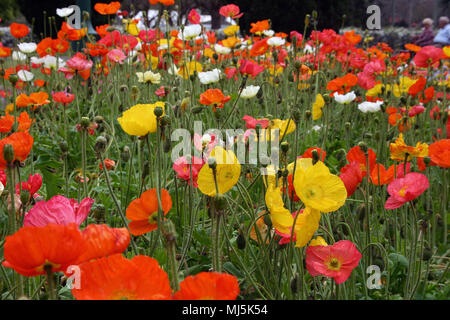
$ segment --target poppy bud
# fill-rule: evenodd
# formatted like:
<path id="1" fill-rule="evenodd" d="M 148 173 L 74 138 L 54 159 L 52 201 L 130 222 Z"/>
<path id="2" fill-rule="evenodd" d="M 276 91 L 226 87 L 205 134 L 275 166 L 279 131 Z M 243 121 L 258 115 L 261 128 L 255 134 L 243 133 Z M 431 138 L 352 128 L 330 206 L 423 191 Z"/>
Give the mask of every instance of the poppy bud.
<path id="1" fill-rule="evenodd" d="M 101 116 L 95 116 L 94 121 L 98 124 L 102 124 L 104 120 L 105 119 Z"/>
<path id="2" fill-rule="evenodd" d="M 306 110 L 305 113 L 305 117 L 306 119 L 310 119 L 312 114 L 310 110 Z"/>
<path id="3" fill-rule="evenodd" d="M 319 154 L 317 150 L 315 149 L 314 148 L 311 152 L 312 156 L 312 161 L 313 165 L 316 164 L 319 160 Z"/>
<path id="4" fill-rule="evenodd" d="M 128 90 L 128 86 L 126 85 L 121 85 L 119 89 L 121 92 L 126 92 Z"/>
<path id="5" fill-rule="evenodd" d="M 291 74 L 289 74 L 288 77 L 288 81 L 290 82 L 294 82 L 294 76 Z"/>
<path id="6" fill-rule="evenodd" d="M 4 146 L 3 153 L 3 157 L 4 159 L 8 164 L 13 162 L 15 157 L 14 149 L 12 145 L 10 144 L 5 144 Z"/>
<path id="7" fill-rule="evenodd" d="M 263 89 L 264 88 L 260 87 L 259 91 L 258 91 L 256 96 L 258 99 L 262 99 L 263 97 Z"/>
<path id="8" fill-rule="evenodd" d="M 190 97 L 185 97 L 181 102 L 180 106 L 183 111 L 185 111 L 187 106 L 189 105 L 190 101 Z"/>
<path id="9" fill-rule="evenodd" d="M 174 225 L 172 221 L 171 220 L 167 220 L 163 222 L 161 228 L 162 233 L 167 242 L 174 242 L 175 240 L 176 234 L 176 230 Z"/>
<path id="10" fill-rule="evenodd" d="M 169 116 L 165 115 L 161 118 L 161 126 L 171 125 L 169 124 L 171 124 L 171 120 Z"/>
<path id="11" fill-rule="evenodd" d="M 246 245 L 246 241 L 244 235 L 243 236 L 242 232 L 239 232 L 238 236 L 236 240 L 237 245 L 238 249 L 242 250 L 245 249 Z"/>
<path id="12" fill-rule="evenodd" d="M 367 144 L 363 141 L 360 141 L 358 144 L 358 145 L 363 152 L 367 154 L 368 150 Z"/>
<path id="13" fill-rule="evenodd" d="M 105 137 L 101 136 L 100 136 L 98 137 L 97 138 L 94 146 L 94 150 L 98 153 L 101 153 L 105 151 L 107 144 L 107 139 Z"/>
<path id="14" fill-rule="evenodd" d="M 372 138 L 372 134 L 368 132 L 366 133 L 365 134 L 365 138 L 370 139 Z"/>
<path id="15" fill-rule="evenodd" d="M 265 155 L 261 154 L 260 153 L 260 158 L 259 158 L 261 166 L 264 168 L 266 168 L 271 162 L 270 158 Z"/>
<path id="16" fill-rule="evenodd" d="M 296 109 L 292 111 L 292 115 L 293 119 L 295 122 L 296 123 L 298 124 L 301 118 L 301 114 L 299 110 Z"/>
<path id="17" fill-rule="evenodd" d="M 294 277 L 291 281 L 290 286 L 291 292 L 294 294 L 296 294 L 298 290 L 299 276 L 297 272 Z"/>
<path id="18" fill-rule="evenodd" d="M 29 190 L 23 189 L 20 195 L 20 200 L 22 203 L 23 204 L 27 204 L 30 199 L 31 195 Z"/>
<path id="19" fill-rule="evenodd" d="M 217 210 L 222 211 L 224 209 L 225 209 L 227 203 L 226 201 L 226 197 L 224 195 L 220 194 L 216 194 L 214 197 L 214 205 Z"/>
<path id="20" fill-rule="evenodd" d="M 288 152 L 289 148 L 289 143 L 287 141 L 283 141 L 281 144 L 281 150 L 285 155 Z"/>
<path id="21" fill-rule="evenodd" d="M 97 222 L 97 223 L 105 221 L 106 214 L 106 210 L 103 204 L 98 204 L 93 211 L 93 213 L 94 217 Z"/>
<path id="22" fill-rule="evenodd" d="M 149 162 L 150 161 L 146 160 L 143 165 L 144 166 L 143 169 L 141 177 L 143 181 L 149 173 Z"/>
<path id="23" fill-rule="evenodd" d="M 215 113 L 214 111 L 214 116 L 215 114 L 216 119 L 220 119 L 222 116 L 222 108 L 216 108 Z"/>
<path id="24" fill-rule="evenodd" d="M 121 153 L 121 157 L 122 161 L 126 162 L 124 163 L 128 162 L 131 156 L 130 154 L 130 150 L 128 146 L 124 146 L 123 151 Z"/>
<path id="25" fill-rule="evenodd" d="M 297 59 L 294 63 L 294 67 L 297 69 L 300 69 L 302 65 L 303 64 L 299 61 Z"/>
<path id="26" fill-rule="evenodd" d="M 140 95 L 140 89 L 136 86 L 132 86 L 131 89 L 131 99 L 135 101 L 139 99 Z"/>
<path id="27" fill-rule="evenodd" d="M 83 11 L 83 19 L 84 21 L 88 21 L 90 19 L 90 15 L 89 12 L 85 11 Z"/>
<path id="28" fill-rule="evenodd" d="M 422 255 L 422 259 L 423 261 L 427 261 L 431 259 L 433 254 L 431 248 L 427 247 L 426 248 L 425 247 Z"/>
<path id="29" fill-rule="evenodd" d="M 356 211 L 358 219 L 358 220 L 363 221 L 365 217 L 366 212 L 366 208 L 364 203 L 362 204 L 361 205 L 357 207 Z"/>
<path id="30" fill-rule="evenodd" d="M 342 149 L 337 150 L 336 155 L 336 159 L 340 161 L 345 160 L 346 160 L 346 153 L 345 149 L 341 148 Z"/>
<path id="31" fill-rule="evenodd" d="M 154 109 L 154 113 L 157 118 L 161 117 L 162 113 L 163 115 L 163 109 L 161 107 L 157 107 Z"/>
<path id="32" fill-rule="evenodd" d="M 12 85 L 15 86 L 15 85 L 18 81 L 19 79 L 17 75 L 16 74 L 12 74 L 9 76 L 9 80 Z"/>
<path id="33" fill-rule="evenodd" d="M 216 60 L 219 58 L 218 54 L 216 53 L 213 54 L 213 59 Z"/>
<path id="34" fill-rule="evenodd" d="M 305 28 L 307 28 L 310 22 L 310 17 L 311 17 L 308 13 L 305 17 L 304 24 L 305 24 Z"/>
<path id="35" fill-rule="evenodd" d="M 192 113 L 194 114 L 198 114 L 204 110 L 205 108 L 202 106 L 195 106 L 197 107 L 193 107 L 191 110 Z"/>
<path id="36" fill-rule="evenodd" d="M 171 150 L 171 140 L 167 139 L 166 139 L 164 143 L 163 148 L 164 153 L 169 153 Z"/>
<path id="37" fill-rule="evenodd" d="M 268 228 L 271 228 L 272 226 L 272 222 L 270 217 L 271 216 L 266 214 L 263 219 L 264 222 Z"/>
<path id="38" fill-rule="evenodd" d="M 216 160 L 214 157 L 209 157 L 207 161 L 209 168 L 214 169 L 215 169 L 217 165 Z"/>
<path id="39" fill-rule="evenodd" d="M 351 128 L 351 123 L 350 122 L 346 122 L 345 125 L 345 129 L 348 130 Z"/>
<path id="40" fill-rule="evenodd" d="M 82 117 L 80 123 L 81 127 L 85 129 L 87 129 L 89 127 L 90 123 L 90 119 L 87 117 Z"/>

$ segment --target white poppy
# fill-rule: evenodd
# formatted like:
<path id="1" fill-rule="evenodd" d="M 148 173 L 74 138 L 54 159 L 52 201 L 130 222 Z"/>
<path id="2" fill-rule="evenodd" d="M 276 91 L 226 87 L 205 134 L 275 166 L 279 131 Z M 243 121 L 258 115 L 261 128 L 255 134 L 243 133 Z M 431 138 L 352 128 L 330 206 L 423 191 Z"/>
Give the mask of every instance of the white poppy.
<path id="1" fill-rule="evenodd" d="M 13 51 L 12 55 L 12 59 L 15 61 L 21 62 L 26 60 L 27 56 L 23 53 L 19 51 Z"/>
<path id="2" fill-rule="evenodd" d="M 155 84 L 159 84 L 161 81 L 161 75 L 158 73 L 154 73 L 151 71 L 147 71 L 143 73 L 141 72 L 136 72 L 136 74 L 138 78 L 138 82 L 142 82 Z"/>
<path id="3" fill-rule="evenodd" d="M 204 84 L 209 84 L 217 82 L 220 80 L 220 75 L 221 71 L 220 70 L 216 68 L 211 71 L 203 72 L 199 72 L 198 75 L 199 78 L 201 83 Z"/>
<path id="4" fill-rule="evenodd" d="M 60 17 L 66 17 L 70 15 L 74 12 L 74 9 L 72 8 L 65 7 L 67 8 L 60 8 L 62 9 L 57 8 L 56 10 L 56 14 Z"/>
<path id="5" fill-rule="evenodd" d="M 4 190 L 4 186 L 2 182 L 0 180 L 0 196 L 1 196 Z"/>
<path id="6" fill-rule="evenodd" d="M 275 34 L 274 30 L 265 30 L 264 32 L 263 30 L 263 34 L 267 37 L 271 37 Z"/>
<path id="7" fill-rule="evenodd" d="M 372 112 L 372 113 L 377 112 L 381 110 L 381 106 L 383 103 L 383 101 L 371 102 L 366 101 L 358 105 L 358 109 L 363 113 Z"/>
<path id="8" fill-rule="evenodd" d="M 354 91 L 351 91 L 344 95 L 343 95 L 336 93 L 335 92 L 334 97 L 335 101 L 341 104 L 348 104 L 352 102 L 352 101 L 356 99 L 356 95 L 355 95 Z"/>
<path id="9" fill-rule="evenodd" d="M 23 81 L 25 82 L 33 80 L 34 77 L 33 73 L 30 72 L 26 70 L 21 70 L 17 72 L 17 76 Z"/>
<path id="10" fill-rule="evenodd" d="M 24 53 L 31 53 L 35 51 L 37 47 L 37 44 L 33 42 L 28 42 L 30 43 L 24 42 L 23 43 L 19 43 L 18 46 L 19 50 Z"/>
<path id="11" fill-rule="evenodd" d="M 250 85 L 251 86 L 247 86 L 242 90 L 241 97 L 241 98 L 248 99 L 252 98 L 256 96 L 260 88 L 260 86 L 256 86 Z"/>
<path id="12" fill-rule="evenodd" d="M 199 36 L 202 30 L 201 25 L 197 24 L 195 25 L 193 25 L 185 26 L 182 32 L 179 33 L 179 38 L 183 40 L 189 40 Z"/>
<path id="13" fill-rule="evenodd" d="M 214 47 L 215 51 L 220 54 L 224 54 L 225 55 L 231 53 L 231 49 L 226 47 L 219 44 L 215 44 Z"/>
<path id="14" fill-rule="evenodd" d="M 285 40 L 283 38 L 279 37 L 272 37 L 267 40 L 267 44 L 270 46 L 276 47 L 281 46 L 285 44 Z"/>

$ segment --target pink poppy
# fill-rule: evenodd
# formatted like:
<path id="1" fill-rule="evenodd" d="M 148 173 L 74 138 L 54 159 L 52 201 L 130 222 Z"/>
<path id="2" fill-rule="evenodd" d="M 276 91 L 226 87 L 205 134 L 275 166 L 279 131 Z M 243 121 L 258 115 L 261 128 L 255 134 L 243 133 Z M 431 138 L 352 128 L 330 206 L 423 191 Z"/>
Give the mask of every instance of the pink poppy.
<path id="1" fill-rule="evenodd" d="M 297 46 L 300 46 L 303 39 L 303 38 L 302 34 L 296 31 L 291 31 L 290 34 L 291 42 L 295 38 L 297 42 Z"/>
<path id="2" fill-rule="evenodd" d="M 206 134 L 202 136 L 196 133 L 194 135 L 194 145 L 196 149 L 202 151 L 205 147 L 205 156 L 206 158 L 209 154 L 211 152 L 218 142 L 215 135 L 213 134 Z"/>
<path id="3" fill-rule="evenodd" d="M 126 57 L 126 56 L 122 50 L 120 49 L 114 49 L 110 51 L 109 51 L 107 55 L 108 58 L 110 62 L 115 63 L 123 64 L 123 62 Z"/>
<path id="4" fill-rule="evenodd" d="M 319 275 L 323 275 L 334 278 L 337 285 L 346 281 L 355 267 L 357 267 L 362 256 L 353 243 L 347 240 L 341 240 L 332 245 L 324 246 L 309 246 L 306 251 L 306 267 L 309 273 L 314 277 Z"/>
<path id="5" fill-rule="evenodd" d="M 163 86 L 162 85 L 159 89 L 155 90 L 155 94 L 159 97 L 164 97 L 169 93 L 169 89 L 168 89 Z"/>
<path id="6" fill-rule="evenodd" d="M 197 11 L 194 9 L 193 9 L 189 12 L 188 17 L 188 19 L 191 24 L 200 24 L 200 18 L 201 18 Z"/>
<path id="7" fill-rule="evenodd" d="M 347 191 L 347 196 L 350 197 L 356 190 L 358 186 L 362 181 L 363 177 L 360 165 L 357 161 L 352 162 L 341 169 L 341 173 L 340 178 L 343 182 Z"/>
<path id="8" fill-rule="evenodd" d="M 191 185 L 191 176 L 190 172 L 192 171 L 192 177 L 193 187 L 197 188 L 198 186 L 197 182 L 198 174 L 204 163 L 204 160 L 197 157 L 191 157 L 190 163 L 185 156 L 179 158 L 174 162 L 173 167 L 174 171 L 177 173 L 177 177 L 186 181 Z M 192 169 L 191 168 L 192 165 Z"/>
<path id="9" fill-rule="evenodd" d="M 244 120 L 246 123 L 246 128 L 251 129 L 255 129 L 257 124 L 260 124 L 263 129 L 267 128 L 269 124 L 269 120 L 267 119 L 256 119 L 248 115 L 246 115 L 241 119 Z"/>
<path id="10" fill-rule="evenodd" d="M 240 65 L 239 72 L 244 75 L 249 75 L 253 77 L 253 78 L 263 71 L 264 71 L 264 67 L 257 64 L 249 60 L 245 60 L 243 59 L 239 61 Z"/>
<path id="11" fill-rule="evenodd" d="M 141 30 L 138 35 L 139 39 L 143 41 L 144 42 L 150 42 L 154 40 L 156 36 L 156 31 L 151 29 L 147 30 Z"/>
<path id="12" fill-rule="evenodd" d="M 399 178 L 395 180 L 388 185 L 387 190 L 390 196 L 385 204 L 385 209 L 395 209 L 401 207 L 403 204 L 416 198 L 420 195 L 429 187 L 429 183 L 428 178 L 424 175 L 420 173 L 416 173 L 407 173 L 403 178 Z"/>
<path id="13" fill-rule="evenodd" d="M 237 5 L 231 4 L 223 6 L 222 6 L 219 11 L 220 15 L 224 16 L 225 17 L 230 17 L 233 19 L 237 19 L 243 16 L 244 13 L 240 13 L 240 9 Z"/>
<path id="14" fill-rule="evenodd" d="M 24 226 L 31 226 L 42 227 L 52 223 L 66 225 L 73 223 L 80 225 L 86 219 L 89 212 L 94 201 L 94 199 L 88 198 L 83 199 L 80 203 L 73 199 L 69 199 L 61 195 L 57 195 L 47 201 L 39 201 L 34 206 L 25 216 L 24 221 Z"/>
<path id="15" fill-rule="evenodd" d="M 408 113 L 409 117 L 412 117 L 421 113 L 425 111 L 425 107 L 422 105 L 418 105 L 414 106 L 410 109 Z"/>

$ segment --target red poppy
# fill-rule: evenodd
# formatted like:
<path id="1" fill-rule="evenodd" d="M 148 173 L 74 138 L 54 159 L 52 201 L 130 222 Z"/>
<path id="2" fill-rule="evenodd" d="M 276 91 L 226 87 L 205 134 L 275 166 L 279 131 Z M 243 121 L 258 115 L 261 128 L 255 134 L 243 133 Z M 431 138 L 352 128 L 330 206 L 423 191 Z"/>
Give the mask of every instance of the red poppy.
<path id="1" fill-rule="evenodd" d="M 68 93 L 64 91 L 62 91 L 58 92 L 52 93 L 52 97 L 54 102 L 61 103 L 65 106 L 66 106 L 72 102 L 74 100 L 75 96 L 74 94 Z"/>
<path id="2" fill-rule="evenodd" d="M 233 19 L 237 19 L 243 16 L 243 13 L 240 13 L 240 9 L 237 5 L 231 4 L 223 6 L 219 9 L 219 14 L 225 17 L 229 17 Z"/>
<path id="3" fill-rule="evenodd" d="M 115 166 L 115 161 L 111 159 L 104 159 L 104 163 L 105 163 L 106 170 L 110 170 L 114 168 Z M 101 162 L 99 165 L 100 170 L 103 170 L 103 167 Z"/>
<path id="4" fill-rule="evenodd" d="M 132 201 L 129 205 L 126 211 L 127 219 L 132 220 L 129 224 L 130 232 L 135 236 L 144 234 L 152 231 L 156 229 L 158 224 L 158 202 L 156 190 L 155 188 L 145 191 L 139 198 Z M 172 207 L 172 200 L 167 190 L 163 189 L 161 191 L 161 206 L 165 216 Z"/>
<path id="5" fill-rule="evenodd" d="M 342 240 L 335 243 L 331 246 L 309 246 L 306 251 L 306 267 L 309 273 L 314 277 L 319 275 L 323 275 L 334 278 L 337 285 L 346 281 L 355 267 L 357 267 L 362 256 L 353 243 L 347 240 Z"/>
<path id="6" fill-rule="evenodd" d="M 421 50 L 417 52 L 413 60 L 413 61 L 417 67 L 428 68 L 429 66 L 433 66 L 439 62 L 440 60 L 444 58 L 443 50 L 434 46 L 426 46 L 421 48 Z"/>
<path id="7" fill-rule="evenodd" d="M 10 26 L 10 32 L 13 37 L 18 38 L 22 38 L 29 34 L 29 29 L 25 24 L 13 23 Z"/>
<path id="8" fill-rule="evenodd" d="M 378 185 L 382 185 L 391 183 L 394 179 L 398 178 L 402 178 L 404 175 L 404 165 L 402 164 L 398 165 L 394 164 L 390 166 L 387 171 L 382 164 L 376 164 L 371 171 L 370 176 L 370 180 L 373 184 Z M 408 162 L 406 166 L 406 173 L 410 172 L 410 163 Z"/>
<path id="9" fill-rule="evenodd" d="M 33 175 L 30 174 L 28 180 L 26 181 L 22 181 L 21 183 L 21 187 L 22 191 L 25 190 L 29 191 L 30 195 L 30 198 L 41 188 L 43 180 L 42 176 L 37 173 Z M 20 194 L 20 188 L 19 183 L 17 183 L 16 188 L 16 194 Z"/>
<path id="10" fill-rule="evenodd" d="M 244 115 L 242 119 L 243 120 L 246 122 L 245 127 L 249 129 L 255 129 L 257 124 L 260 124 L 263 129 L 267 128 L 269 124 L 269 120 L 267 119 L 256 119 L 248 115 Z"/>
<path id="11" fill-rule="evenodd" d="M 240 66 L 239 71 L 242 75 L 249 75 L 253 77 L 254 79 L 260 72 L 264 71 L 264 67 L 259 65 L 256 63 L 250 60 L 240 60 L 239 62 Z"/>
<path id="12" fill-rule="evenodd" d="M 327 85 L 327 90 L 328 90 L 332 91 L 332 95 L 336 92 L 340 93 L 338 94 L 343 94 L 349 92 L 351 88 L 357 84 L 358 82 L 358 77 L 353 74 L 349 73 L 342 77 L 339 77 L 328 82 Z"/>
<path id="13" fill-rule="evenodd" d="M 367 173 L 367 158 L 365 154 L 360 148 L 359 146 L 355 146 L 348 151 L 347 155 L 347 159 L 349 163 L 351 163 L 355 161 L 359 163 L 362 173 L 363 177 L 365 177 Z M 368 149 L 369 161 L 369 172 L 374 167 L 376 159 L 376 155 L 374 151 L 370 148 Z"/>
<path id="14" fill-rule="evenodd" d="M 260 33 L 270 28 L 269 22 L 266 18 L 266 20 L 258 21 L 255 23 L 251 23 L 251 27 L 250 32 L 253 33 Z"/>
<path id="15" fill-rule="evenodd" d="M 288 182 L 288 193 L 290 200 L 294 202 L 298 202 L 300 200 L 295 190 L 293 183 L 293 174 L 289 174 L 287 178 Z"/>
<path id="16" fill-rule="evenodd" d="M 173 295 L 174 300 L 235 300 L 240 292 L 238 280 L 235 276 L 226 273 L 208 272 L 202 272 L 194 276 L 187 276 L 180 284 L 180 290 Z"/>
<path id="17" fill-rule="evenodd" d="M 310 147 L 312 148 L 308 148 L 303 154 L 302 157 L 305 158 L 313 158 L 312 153 L 313 150 L 315 150 L 318 152 L 319 156 L 319 161 L 320 159 L 323 163 L 325 161 L 326 153 L 326 151 L 321 149 L 322 148 L 314 147 Z"/>
<path id="18" fill-rule="evenodd" d="M 339 176 L 343 182 L 347 191 L 347 197 L 348 197 L 352 196 L 358 186 L 362 181 L 363 180 L 363 176 L 360 165 L 357 161 L 354 161 L 342 168 L 341 169 L 341 175 Z"/>
<path id="19" fill-rule="evenodd" d="M 9 57 L 11 54 L 11 48 L 0 46 L 0 58 L 2 58 Z"/>
<path id="20" fill-rule="evenodd" d="M 171 290 L 168 277 L 165 271 L 161 269 L 156 260 L 150 257 L 139 255 L 131 259 L 127 259 L 120 254 L 116 254 L 108 257 L 101 258 L 89 263 L 80 264 L 81 274 L 81 281 L 79 289 L 72 289 L 73 296 L 78 300 L 167 300 L 171 298 Z"/>
<path id="21" fill-rule="evenodd" d="M 42 227 L 37 227 L 31 226 L 23 227 L 11 236 L 6 237 L 4 248 L 4 259 L 3 266 L 14 269 L 17 272 L 25 276 L 34 276 L 43 274 L 46 272 L 45 268 L 51 268 L 51 272 L 65 271 L 69 265 L 73 265 L 84 250 L 85 246 L 81 233 L 76 224 L 62 225 L 52 224 Z"/>
<path id="22" fill-rule="evenodd" d="M 419 93 L 423 91 L 425 87 L 426 83 L 426 79 L 424 77 L 420 77 L 414 82 L 413 86 L 412 84 L 408 90 L 408 94 L 414 97 Z"/>

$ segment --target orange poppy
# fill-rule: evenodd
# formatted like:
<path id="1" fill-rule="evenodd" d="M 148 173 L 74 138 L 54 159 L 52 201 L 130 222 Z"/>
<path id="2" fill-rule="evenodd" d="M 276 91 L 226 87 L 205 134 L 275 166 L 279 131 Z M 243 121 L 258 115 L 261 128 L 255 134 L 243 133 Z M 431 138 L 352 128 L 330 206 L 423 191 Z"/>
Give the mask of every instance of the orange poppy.
<path id="1" fill-rule="evenodd" d="M 66 39 L 70 40 L 75 41 L 79 40 L 86 35 L 87 29 L 88 28 L 77 29 L 71 28 L 65 21 L 62 23 L 61 30 L 58 32 L 57 37 L 59 39 Z"/>
<path id="2" fill-rule="evenodd" d="M 102 3 L 96 3 L 94 7 L 95 11 L 96 11 L 102 15 L 106 15 L 115 14 L 121 7 L 121 6 L 120 2 L 116 1 L 115 1 L 108 4 Z"/>
<path id="3" fill-rule="evenodd" d="M 111 26 L 108 24 L 104 24 L 106 25 L 103 25 L 95 27 L 95 29 L 99 36 L 102 38 L 108 34 L 108 31 L 106 29 Z"/>
<path id="4" fill-rule="evenodd" d="M 79 263 L 90 261 L 90 260 L 115 254 L 125 251 L 130 241 L 130 236 L 128 230 L 125 228 L 112 228 L 104 224 L 102 225 L 90 224 L 81 233 L 86 245 L 85 249 L 78 259 Z"/>
<path id="5" fill-rule="evenodd" d="M 135 236 L 144 234 L 152 231 L 157 228 L 158 214 L 158 202 L 156 190 L 155 188 L 145 191 L 139 198 L 132 201 L 129 205 L 126 211 L 127 219 L 132 220 L 129 224 L 130 232 Z M 167 190 L 163 189 L 161 191 L 161 206 L 165 216 L 172 207 L 172 200 Z"/>
<path id="6" fill-rule="evenodd" d="M 403 171 L 403 164 L 397 165 L 392 165 L 386 170 L 383 164 L 376 164 L 372 170 L 371 171 L 370 176 L 370 180 L 373 184 L 377 185 L 381 185 L 390 184 L 396 177 L 396 172 L 397 174 L 397 178 L 402 177 L 404 176 Z M 409 163 L 407 167 L 407 173 L 409 170 Z"/>
<path id="7" fill-rule="evenodd" d="M 29 29 L 25 24 L 13 23 L 10 26 L 10 33 L 16 38 L 22 38 L 29 34 Z"/>
<path id="8" fill-rule="evenodd" d="M 224 95 L 220 89 L 209 89 L 200 95 L 199 103 L 203 105 L 214 105 L 214 112 L 216 107 L 223 108 L 224 103 L 228 102 L 231 98 L 230 96 L 224 96 Z"/>
<path id="9" fill-rule="evenodd" d="M 0 121 L 0 133 L 6 133 L 10 131 L 15 121 L 14 116 L 9 115 L 9 113 L 7 113 L 3 116 L 1 116 Z"/>
<path id="10" fill-rule="evenodd" d="M 171 299 L 171 290 L 167 274 L 159 265 L 157 260 L 147 256 L 139 255 L 131 259 L 127 259 L 120 254 L 116 254 L 111 256 L 80 265 L 81 273 L 81 281 L 79 289 L 72 289 L 73 296 L 78 300 L 166 300 Z"/>
<path id="11" fill-rule="evenodd" d="M 450 167 L 450 139 L 444 139 L 437 141 L 430 145 L 428 149 L 431 160 L 433 162 L 441 167 L 448 168 Z"/>
<path id="12" fill-rule="evenodd" d="M 22 112 L 18 118 L 17 119 L 17 120 L 19 124 L 17 130 L 19 132 L 24 132 L 28 130 L 32 126 L 30 125 L 36 121 L 34 120 L 32 120 L 27 112 Z"/>
<path id="13" fill-rule="evenodd" d="M 0 46 L 0 58 L 4 58 L 10 56 L 11 54 L 11 48 Z"/>
<path id="14" fill-rule="evenodd" d="M 391 143 L 390 146 L 391 159 L 402 161 L 409 161 L 414 157 L 423 157 L 428 156 L 428 145 L 425 143 L 417 142 L 416 147 L 406 145 L 403 139 L 403 134 L 400 132 L 399 136 L 394 143 Z"/>
<path id="15" fill-rule="evenodd" d="M 257 220 L 255 224 L 253 226 L 250 232 L 250 238 L 259 243 L 264 243 L 264 239 L 265 240 L 265 244 L 269 244 L 269 239 L 268 234 L 270 231 L 269 227 L 268 227 L 264 221 L 264 215 L 266 211 L 262 211 L 259 215 L 260 216 Z M 258 235 L 259 232 L 259 237 Z"/>
<path id="16" fill-rule="evenodd" d="M 40 106 L 45 105 L 50 103 L 49 97 L 47 93 L 43 91 L 39 91 L 41 92 L 36 92 L 32 93 L 28 96 L 25 94 L 20 94 L 20 95 L 16 97 L 16 106 L 21 107 L 25 107 L 32 106 L 34 111 L 38 106 Z"/>
<path id="17" fill-rule="evenodd" d="M 235 300 L 240 292 L 238 280 L 235 276 L 226 273 L 208 272 L 202 272 L 194 276 L 187 276 L 180 284 L 180 290 L 173 295 L 174 300 Z"/>
<path id="18" fill-rule="evenodd" d="M 34 81 L 34 85 L 37 87 L 44 87 L 46 85 L 46 81 L 42 79 L 37 79 Z"/>
<path id="19" fill-rule="evenodd" d="M 265 19 L 267 20 L 258 21 L 255 23 L 251 23 L 251 27 L 250 32 L 253 33 L 260 33 L 266 30 L 269 30 L 270 27 L 269 20 Z"/>
<path id="20" fill-rule="evenodd" d="M 361 35 L 357 35 L 353 29 L 352 31 L 348 31 L 344 33 L 344 37 L 350 44 L 354 45 L 360 42 L 362 38 Z"/>
<path id="21" fill-rule="evenodd" d="M 410 43 L 406 43 L 404 47 L 408 50 L 412 51 L 417 53 L 417 52 L 421 50 L 421 47 L 417 45 Z"/>
<path id="22" fill-rule="evenodd" d="M 24 161 L 27 157 L 33 145 L 34 140 L 32 136 L 27 132 L 16 132 L 5 138 L 0 140 L 0 170 L 6 169 L 7 163 L 3 156 L 3 150 L 5 145 L 9 144 L 13 146 L 14 154 L 14 161 Z"/>
<path id="23" fill-rule="evenodd" d="M 333 92 L 333 93 L 338 92 L 339 94 L 343 94 L 349 92 L 351 88 L 357 84 L 358 82 L 358 77 L 353 74 L 349 73 L 342 77 L 339 77 L 328 82 L 327 85 L 327 90 L 329 90 Z"/>
<path id="24" fill-rule="evenodd" d="M 31 226 L 23 227 L 11 236 L 6 237 L 4 248 L 4 259 L 3 266 L 14 269 L 17 272 L 25 276 L 34 276 L 44 274 L 46 267 L 50 267 L 52 272 L 61 271 L 65 271 L 67 267 L 75 263 L 79 256 L 84 251 L 84 242 L 77 224 L 70 224 L 66 226 L 55 224 L 50 224 L 43 227 L 37 227 Z"/>
<path id="25" fill-rule="evenodd" d="M 414 84 L 410 86 L 408 90 L 408 94 L 414 97 L 419 93 L 424 90 L 426 84 L 426 80 L 425 77 L 419 77 L 414 83 Z"/>
<path id="26" fill-rule="evenodd" d="M 318 152 L 319 156 L 319 161 L 320 159 L 323 163 L 325 161 L 326 153 L 326 151 L 321 149 L 322 148 L 315 147 L 311 147 L 306 150 L 302 156 L 304 158 L 312 158 L 312 151 L 315 150 Z"/>
<path id="27" fill-rule="evenodd" d="M 47 55 L 54 55 L 55 53 L 54 49 L 53 48 L 53 39 L 49 37 L 42 39 L 38 44 L 36 50 L 36 51 L 40 57 L 43 57 Z"/>

